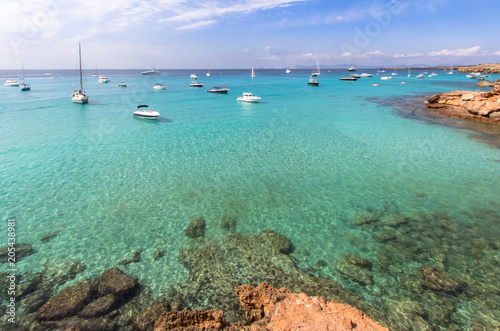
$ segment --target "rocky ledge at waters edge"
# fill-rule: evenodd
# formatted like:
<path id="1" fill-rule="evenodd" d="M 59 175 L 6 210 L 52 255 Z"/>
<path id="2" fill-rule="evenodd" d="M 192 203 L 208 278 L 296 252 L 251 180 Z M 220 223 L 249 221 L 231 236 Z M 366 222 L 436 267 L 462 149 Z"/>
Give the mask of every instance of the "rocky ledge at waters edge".
<path id="1" fill-rule="evenodd" d="M 493 90 L 488 92 L 455 91 L 437 94 L 430 97 L 426 106 L 428 108 L 436 111 L 442 115 L 491 123 L 500 124 L 500 85 L 496 84 Z"/>

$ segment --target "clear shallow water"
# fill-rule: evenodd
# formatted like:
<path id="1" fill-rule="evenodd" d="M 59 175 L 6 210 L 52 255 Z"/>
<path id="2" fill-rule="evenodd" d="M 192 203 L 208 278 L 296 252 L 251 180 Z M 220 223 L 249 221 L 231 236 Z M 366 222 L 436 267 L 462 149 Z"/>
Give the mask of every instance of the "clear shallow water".
<path id="1" fill-rule="evenodd" d="M 295 70 L 288 76 L 281 70 L 257 71 L 257 77 L 252 79 L 249 70 L 213 70 L 210 78 L 201 70 L 167 71 L 161 76 L 141 76 L 138 70 L 101 72 L 111 79 L 110 84 L 99 84 L 90 70 L 84 77 L 84 86 L 90 97 L 89 105 L 72 104 L 70 97 L 78 78 L 75 71 L 26 72 L 26 81 L 32 84 L 32 91 L 21 93 L 18 88 L 0 87 L 0 191 L 2 198 L 0 213 L 3 218 L 16 217 L 18 241 L 32 244 L 38 252 L 17 263 L 20 270 L 39 270 L 43 259 L 75 258 L 88 267 L 73 282 L 99 275 L 133 250 L 142 249 L 142 261 L 124 266 L 123 270 L 161 294 L 187 278 L 187 271 L 177 260 L 178 251 L 187 241 L 184 231 L 192 218 L 203 215 L 207 221 L 207 236 L 220 239 L 225 235 L 218 226 L 224 214 L 237 219 L 237 232 L 258 233 L 265 229 L 276 230 L 289 238 L 297 250 L 291 255 L 300 268 L 311 268 L 320 259 L 332 264 L 350 252 L 376 262 L 378 242 L 366 231 L 350 223 L 349 219 L 361 210 L 389 210 L 400 213 L 446 213 L 455 221 L 467 224 L 483 232 L 498 233 L 498 223 L 484 220 L 481 209 L 500 216 L 500 162 L 500 151 L 468 138 L 466 131 L 400 117 L 394 110 L 369 99 L 466 89 L 476 90 L 475 83 L 463 74 L 445 75 L 419 80 L 398 75 L 387 83 L 376 77 L 350 82 L 338 81 L 347 71 L 324 72 L 318 79 L 320 87 L 306 86 L 310 71 Z M 371 303 L 377 303 L 375 288 L 347 281 L 329 267 L 319 274 L 333 279 Z M 138 104 L 147 104 L 162 115 L 157 123 L 132 118 L 132 113 Z M 263 98 L 260 104 L 237 103 L 240 92 L 251 92 Z M 204 90 L 213 86 L 224 86 L 231 89 L 228 95 L 211 95 Z M 189 88 L 189 74 L 197 73 L 205 88 Z M 151 256 L 157 247 L 165 248 L 168 254 L 155 262 Z M 42 236 L 59 229 L 60 233 L 48 243 L 41 243 Z M 153 91 L 152 85 L 161 81 L 167 85 L 166 91 Z M 0 80 L 19 76 L 14 72 L 0 71 Z M 384 285 L 385 280 L 375 277 L 375 287 Z M 363 241 L 363 245 L 353 245 L 353 237 Z M 126 89 L 116 86 L 122 81 L 128 82 Z M 408 270 L 420 265 L 408 262 Z M 6 231 L 0 237 L 7 244 Z"/>

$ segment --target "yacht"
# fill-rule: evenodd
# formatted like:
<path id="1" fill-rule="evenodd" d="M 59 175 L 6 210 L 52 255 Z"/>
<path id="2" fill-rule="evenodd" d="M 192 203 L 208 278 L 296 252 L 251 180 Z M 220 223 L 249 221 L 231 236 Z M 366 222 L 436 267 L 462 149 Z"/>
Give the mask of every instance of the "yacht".
<path id="1" fill-rule="evenodd" d="M 207 92 L 211 93 L 215 93 L 226 94 L 230 91 L 229 90 L 228 88 L 214 87 L 211 89 L 207 90 Z"/>
<path id="2" fill-rule="evenodd" d="M 316 86 L 320 85 L 319 84 L 319 83 L 312 75 L 307 83 L 307 85 Z"/>
<path id="3" fill-rule="evenodd" d="M 109 81 L 109 79 L 105 76 L 104 75 L 100 75 L 98 81 L 100 83 L 108 83 Z"/>
<path id="4" fill-rule="evenodd" d="M 350 66 L 352 67 L 348 68 L 348 71 L 356 71 L 356 68 L 354 66 Z"/>
<path id="5" fill-rule="evenodd" d="M 127 87 L 127 84 L 125 82 L 121 82 L 117 85 L 120 87 Z"/>
<path id="6" fill-rule="evenodd" d="M 351 74 L 351 77 L 357 78 L 361 78 L 362 77 L 361 74 Z"/>
<path id="7" fill-rule="evenodd" d="M 422 73 L 421 73 L 415 77 L 419 78 L 417 79 L 424 79 L 425 77 L 426 76 Z"/>
<path id="8" fill-rule="evenodd" d="M 379 84 L 377 83 L 375 83 L 371 85 L 375 86 L 379 86 Z"/>
<path id="9" fill-rule="evenodd" d="M 203 87 L 203 83 L 199 82 L 195 81 L 197 82 L 194 82 L 190 83 L 190 87 Z"/>
<path id="10" fill-rule="evenodd" d="M 193 74 L 190 75 L 190 78 L 193 79 L 197 79 L 197 75 L 193 73 Z"/>
<path id="11" fill-rule="evenodd" d="M 6 81 L 4 85 L 6 86 L 15 87 L 19 86 L 19 82 L 16 81 L 11 79 L 10 79 L 6 80 Z"/>
<path id="12" fill-rule="evenodd" d="M 349 77 L 344 77 L 340 78 L 340 80 L 347 81 L 356 81 L 360 78 L 352 76 L 347 76 Z"/>
<path id="13" fill-rule="evenodd" d="M 320 74 L 319 61 L 316 62 L 316 67 L 312 74 L 312 76 L 319 76 Z"/>
<path id="14" fill-rule="evenodd" d="M 158 71 L 154 70 L 149 70 L 147 71 L 141 72 L 142 75 L 159 75 L 162 74 Z"/>
<path id="15" fill-rule="evenodd" d="M 392 79 L 392 77 L 390 76 L 385 75 L 387 76 L 383 76 L 382 75 L 381 80 L 388 80 Z"/>
<path id="16" fill-rule="evenodd" d="M 155 83 L 153 87 L 156 90 L 164 90 L 166 89 L 166 85 L 159 83 Z"/>
<path id="17" fill-rule="evenodd" d="M 371 77 L 374 75 L 366 73 L 363 73 L 359 76 L 364 77 Z"/>
<path id="18" fill-rule="evenodd" d="M 157 118 L 160 114 L 157 112 L 148 108 L 148 105 L 139 105 L 137 108 L 137 110 L 133 112 L 133 116 L 144 119 L 152 120 L 156 120 Z"/>
<path id="19" fill-rule="evenodd" d="M 24 79 L 24 67 L 22 63 L 22 77 L 20 86 L 20 90 L 23 91 L 30 91 L 31 89 L 31 88 L 30 84 L 25 84 Z"/>
<path id="20" fill-rule="evenodd" d="M 88 103 L 89 97 L 85 93 L 83 89 L 82 73 L 81 58 L 81 46 L 79 42 L 79 68 L 80 88 L 79 90 L 75 90 L 72 95 L 72 101 L 75 103 L 84 104 Z"/>
<path id="21" fill-rule="evenodd" d="M 402 82 L 400 83 L 404 85 L 408 83 L 406 81 L 402 81 Z"/>
<path id="22" fill-rule="evenodd" d="M 251 93 L 247 92 L 243 92 L 241 97 L 238 97 L 237 100 L 238 101 L 252 102 L 253 103 L 260 102 L 258 101 L 262 98 L 261 97 L 255 96 Z"/>
<path id="23" fill-rule="evenodd" d="M 287 74 L 291 73 L 291 69 L 287 69 L 285 73 Z"/>

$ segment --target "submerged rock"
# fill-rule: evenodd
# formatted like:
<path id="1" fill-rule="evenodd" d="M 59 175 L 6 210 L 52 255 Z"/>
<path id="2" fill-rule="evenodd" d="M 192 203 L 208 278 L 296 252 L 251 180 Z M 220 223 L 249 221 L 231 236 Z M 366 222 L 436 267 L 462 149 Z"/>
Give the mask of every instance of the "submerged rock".
<path id="1" fill-rule="evenodd" d="M 97 281 L 97 288 L 99 296 L 104 296 L 108 294 L 114 294 L 121 297 L 133 294 L 139 286 L 138 280 L 127 275 L 121 270 L 117 268 L 112 268 L 105 271 L 100 277 Z"/>
<path id="2" fill-rule="evenodd" d="M 364 285 L 369 285 L 373 284 L 373 274 L 370 270 L 372 266 L 371 267 L 371 262 L 363 258 L 357 256 L 353 254 L 349 254 L 342 259 L 336 262 L 334 266 L 336 270 L 350 277 L 355 280 L 355 281 Z"/>
<path id="3" fill-rule="evenodd" d="M 20 261 L 23 258 L 30 255 L 36 253 L 33 249 L 31 244 L 27 244 L 21 243 L 20 244 L 16 244 L 14 245 L 15 251 L 11 252 L 12 248 L 11 246 L 6 246 L 1 248 L 0 251 L 0 262 L 5 263 L 3 262 L 8 262 L 9 255 L 9 251 L 11 253 L 12 257 L 14 257 L 16 262 Z M 13 256 L 12 253 L 16 253 Z"/>
<path id="4" fill-rule="evenodd" d="M 42 243 L 46 243 L 53 239 L 54 238 L 59 235 L 62 229 L 57 229 L 53 231 L 52 231 L 45 235 L 41 238 Z"/>
<path id="5" fill-rule="evenodd" d="M 225 215 L 224 215 L 220 224 L 220 228 L 230 231 L 235 231 L 236 229 L 236 221 L 233 217 Z"/>
<path id="6" fill-rule="evenodd" d="M 373 213 L 366 211 L 358 211 L 353 217 L 349 219 L 349 223 L 355 225 L 362 225 L 371 223 L 377 221 L 377 217 Z"/>
<path id="7" fill-rule="evenodd" d="M 444 271 L 436 268 L 426 267 L 422 267 L 419 271 L 420 275 L 424 282 L 425 286 L 433 290 L 454 293 L 462 291 L 465 287 L 466 283 L 457 279 L 456 279 Z"/>
<path id="8" fill-rule="evenodd" d="M 48 320 L 52 321 L 56 320 L 60 320 L 68 316 L 78 313 L 85 305 L 91 301 L 91 299 L 95 292 L 95 282 L 88 280 L 76 284 L 65 289 L 45 303 L 37 312 L 35 316 L 39 321 L 44 321 Z"/>
<path id="9" fill-rule="evenodd" d="M 140 261 L 141 259 L 141 255 L 142 251 L 140 250 L 136 250 L 129 253 L 129 254 L 122 259 L 117 262 L 118 265 L 127 265 L 131 263 L 135 263 Z"/>
<path id="10" fill-rule="evenodd" d="M 203 237 L 205 231 L 206 223 L 205 219 L 201 216 L 192 220 L 188 226 L 186 230 L 186 236 L 193 238 Z"/>
<path id="11" fill-rule="evenodd" d="M 140 331 L 153 331 L 155 322 L 164 312 L 168 312 L 172 310 L 170 304 L 166 302 L 157 302 L 150 307 L 142 311 L 133 317 L 132 324 L 134 328 Z"/>

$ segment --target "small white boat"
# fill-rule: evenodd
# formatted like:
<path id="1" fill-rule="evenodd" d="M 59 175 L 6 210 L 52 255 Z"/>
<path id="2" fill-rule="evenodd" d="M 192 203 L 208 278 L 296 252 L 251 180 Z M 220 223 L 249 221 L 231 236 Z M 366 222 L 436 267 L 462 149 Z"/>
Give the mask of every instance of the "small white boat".
<path id="1" fill-rule="evenodd" d="M 238 97 L 237 100 L 238 101 L 252 102 L 253 103 L 259 102 L 260 99 L 261 101 L 261 97 L 256 96 L 251 93 L 247 92 L 243 92 L 241 97 Z"/>
<path id="2" fill-rule="evenodd" d="M 287 69 L 285 73 L 288 74 L 292 72 L 291 69 Z"/>
<path id="3" fill-rule="evenodd" d="M 375 83 L 371 85 L 375 86 L 379 86 L 379 84 L 377 83 Z"/>
<path id="4" fill-rule="evenodd" d="M 383 76 L 382 75 L 381 80 L 389 80 L 393 78 L 390 76 Z"/>
<path id="5" fill-rule="evenodd" d="M 407 84 L 407 82 L 403 81 L 400 83 L 404 85 L 405 84 Z"/>
<path id="6" fill-rule="evenodd" d="M 153 88 L 156 90 L 164 90 L 166 89 L 166 85 L 159 83 L 155 83 L 157 84 L 154 84 Z"/>
<path id="7" fill-rule="evenodd" d="M 156 120 L 157 118 L 160 114 L 157 112 L 148 108 L 148 105 L 139 105 L 137 108 L 137 110 L 133 112 L 133 116 L 140 118 L 151 120 Z"/>
<path id="8" fill-rule="evenodd" d="M 356 71 L 356 68 L 354 66 L 350 66 L 352 67 L 348 68 L 348 71 Z"/>
<path id="9" fill-rule="evenodd" d="M 433 77 L 439 75 L 435 73 L 432 73 L 429 75 Z"/>
<path id="10" fill-rule="evenodd" d="M 408 68 L 408 77 L 411 77 L 411 68 Z"/>
<path id="11" fill-rule="evenodd" d="M 356 81 L 360 78 L 358 77 L 354 77 L 354 75 L 346 77 L 341 77 L 340 80 L 347 81 Z"/>
<path id="12" fill-rule="evenodd" d="M 453 66 L 452 65 L 450 71 L 445 74 L 453 75 L 454 74 L 453 70 Z"/>
<path id="13" fill-rule="evenodd" d="M 197 79 L 197 75 L 195 74 L 191 74 L 190 77 L 192 79 Z"/>
<path id="14" fill-rule="evenodd" d="M 88 103 L 89 97 L 85 93 L 83 89 L 82 71 L 81 60 L 81 46 L 79 42 L 79 60 L 80 88 L 79 90 L 74 90 L 73 94 L 72 95 L 72 101 L 75 103 L 84 104 Z"/>
<path id="15" fill-rule="evenodd" d="M 203 83 L 199 82 L 192 82 L 191 84 L 190 82 L 190 87 L 203 87 Z"/>
<path id="16" fill-rule="evenodd" d="M 206 91 L 210 93 L 214 93 L 227 94 L 228 93 L 230 89 L 226 88 L 217 87 L 212 87 L 214 88 L 208 90 Z"/>
<path id="17" fill-rule="evenodd" d="M 418 80 L 419 79 L 424 79 L 425 77 L 426 76 L 422 73 L 416 76 Z"/>
<path id="18" fill-rule="evenodd" d="M 142 75 L 159 75 L 162 74 L 158 71 L 154 70 L 149 70 L 147 71 L 141 72 Z"/>
<path id="19" fill-rule="evenodd" d="M 6 86 L 15 87 L 19 86 L 19 82 L 16 81 L 11 79 L 10 79 L 6 80 L 6 81 L 4 85 Z"/>
<path id="20" fill-rule="evenodd" d="M 256 68 L 252 67 L 251 77 L 253 78 L 256 77 L 255 70 L 255 69 Z"/>
<path id="21" fill-rule="evenodd" d="M 95 74 L 94 72 L 93 77 L 97 77 L 98 75 L 97 68 L 95 65 Z"/>
<path id="22" fill-rule="evenodd" d="M 109 79 L 105 76 L 104 75 L 100 75 L 98 81 L 100 83 L 108 83 L 109 81 Z"/>
<path id="23" fill-rule="evenodd" d="M 371 77 L 374 75 L 366 73 L 363 73 L 359 76 L 362 77 Z"/>
<path id="24" fill-rule="evenodd" d="M 117 85 L 120 87 L 127 87 L 127 84 L 125 82 L 121 82 Z"/>

